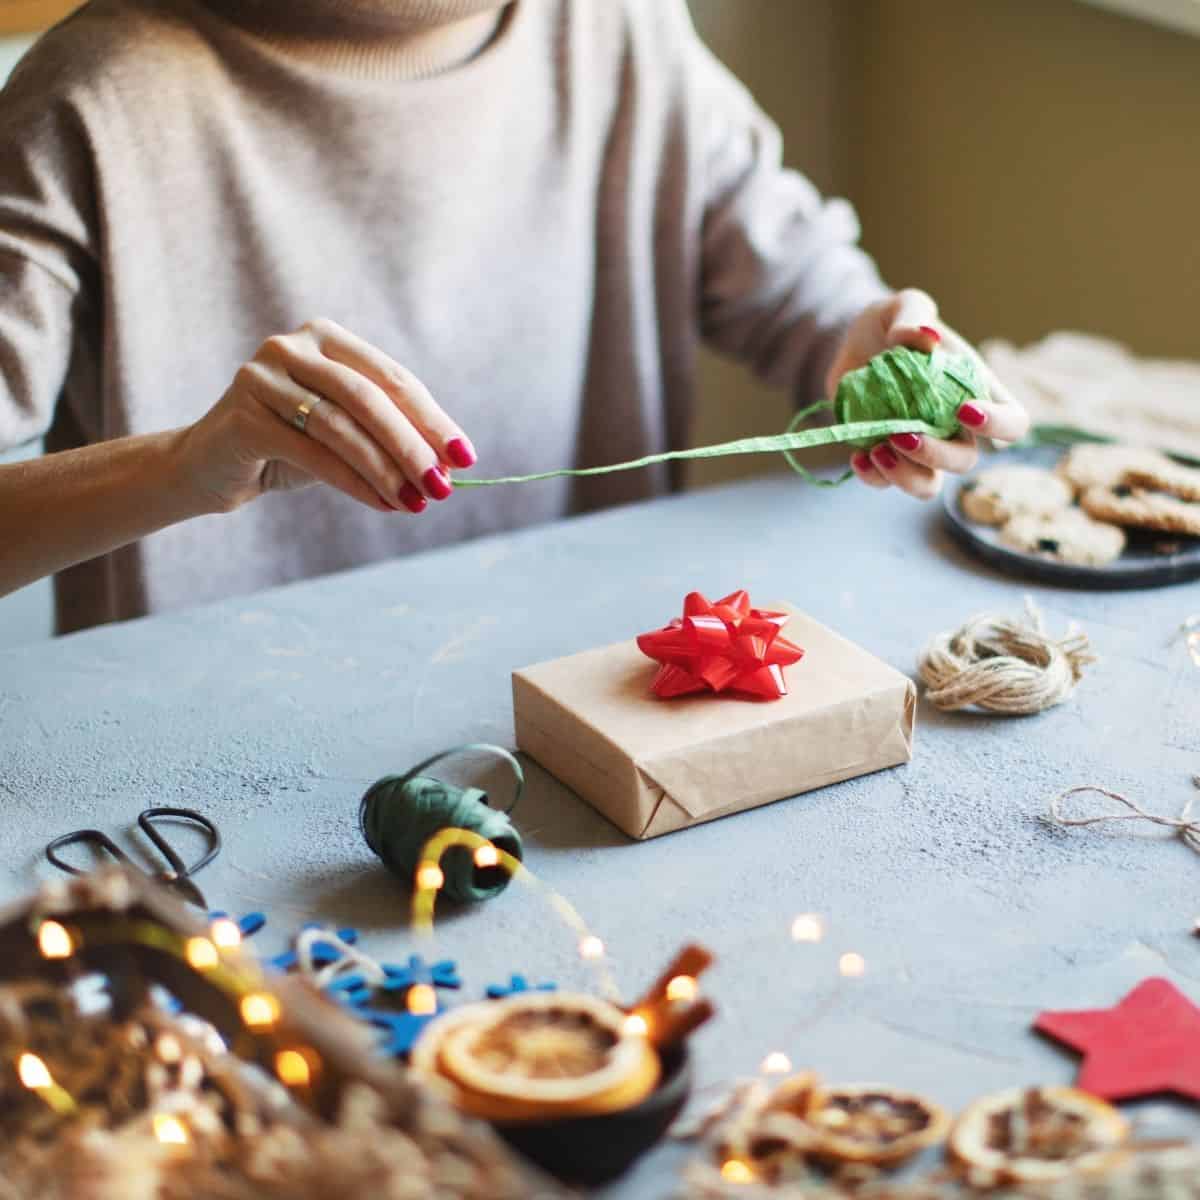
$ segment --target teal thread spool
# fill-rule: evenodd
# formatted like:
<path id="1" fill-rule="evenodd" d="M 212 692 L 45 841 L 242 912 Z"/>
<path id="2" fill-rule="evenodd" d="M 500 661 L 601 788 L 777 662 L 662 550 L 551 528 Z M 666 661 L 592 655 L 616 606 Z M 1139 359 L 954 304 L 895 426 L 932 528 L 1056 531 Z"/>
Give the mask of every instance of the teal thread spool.
<path id="1" fill-rule="evenodd" d="M 469 744 L 448 749 L 423 761 L 402 776 L 387 776 L 374 783 L 362 798 L 359 815 L 360 827 L 369 847 L 391 871 L 411 886 L 424 845 L 444 828 L 464 828 L 480 835 L 520 862 L 523 858 L 523 844 L 509 817 L 524 791 L 524 773 L 518 760 L 507 750 L 488 744 Z M 467 752 L 483 752 L 503 760 L 511 769 L 516 783 L 513 798 L 507 809 L 492 808 L 484 790 L 458 787 L 421 773 L 444 759 Z M 509 884 L 510 874 L 503 866 L 477 867 L 472 853 L 463 846 L 448 848 L 440 863 L 445 879 L 441 893 L 459 903 L 477 903 L 497 897 Z"/>

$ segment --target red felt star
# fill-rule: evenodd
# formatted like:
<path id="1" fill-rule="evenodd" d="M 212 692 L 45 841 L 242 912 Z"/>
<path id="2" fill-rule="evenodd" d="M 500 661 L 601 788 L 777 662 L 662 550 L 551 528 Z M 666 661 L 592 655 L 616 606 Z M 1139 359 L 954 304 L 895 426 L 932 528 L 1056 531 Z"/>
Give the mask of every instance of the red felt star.
<path id="1" fill-rule="evenodd" d="M 1077 1082 L 1079 1088 L 1111 1101 L 1168 1092 L 1200 1101 L 1200 1009 L 1166 979 L 1152 978 L 1141 983 L 1111 1009 L 1040 1013 L 1033 1028 L 1083 1053 L 1084 1057 Z"/>
<path id="2" fill-rule="evenodd" d="M 683 619 L 675 618 L 664 628 L 639 636 L 636 642 L 643 653 L 662 664 L 652 686 L 656 696 L 668 698 L 703 691 L 719 693 L 728 690 L 766 699 L 777 699 L 787 694 L 782 668 L 799 661 L 805 652 L 780 634 L 789 614 L 752 608 L 748 594 L 741 589 L 713 604 L 697 591 L 686 596 Z"/>

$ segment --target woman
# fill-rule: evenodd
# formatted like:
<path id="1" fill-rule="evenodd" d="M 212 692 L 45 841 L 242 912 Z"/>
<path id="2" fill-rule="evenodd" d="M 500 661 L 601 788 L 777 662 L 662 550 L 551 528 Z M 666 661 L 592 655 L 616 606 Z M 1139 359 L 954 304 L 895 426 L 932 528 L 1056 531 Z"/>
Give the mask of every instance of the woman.
<path id="1" fill-rule="evenodd" d="M 859 249 L 853 212 L 782 167 L 779 133 L 695 35 L 680 0 L 95 0 L 37 44 L 0 100 L 0 449 L 46 433 L 47 457 L 0 468 L 0 594 L 56 572 L 59 631 L 205 600 L 665 490 L 672 479 L 664 469 L 455 495 L 451 472 L 481 461 L 496 475 L 623 460 L 685 444 L 701 338 L 806 400 L 834 388 L 840 375 L 889 345 L 958 341 L 921 291 L 889 292 Z M 851 461 L 864 483 L 932 496 L 942 470 L 963 471 L 975 461 L 974 436 L 943 443 L 904 434 Z M 1027 419 L 1015 404 L 964 405 L 962 424 L 1000 439 L 1020 437 Z"/>

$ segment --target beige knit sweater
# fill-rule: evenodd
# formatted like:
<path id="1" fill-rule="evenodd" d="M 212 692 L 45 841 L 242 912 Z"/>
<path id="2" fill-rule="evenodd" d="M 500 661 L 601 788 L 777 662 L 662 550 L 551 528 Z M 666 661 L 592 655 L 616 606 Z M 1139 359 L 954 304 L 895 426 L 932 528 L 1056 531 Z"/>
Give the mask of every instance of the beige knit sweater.
<path id="1" fill-rule="evenodd" d="M 471 60 L 431 77 L 384 14 L 401 0 L 96 0 L 40 42 L 0 96 L 0 449 L 47 433 L 49 450 L 186 424 L 204 414 L 265 336 L 326 316 L 366 337 L 416 372 L 477 445 L 482 473 L 501 475 L 626 459 L 687 444 L 699 339 L 741 358 L 773 382 L 812 397 L 839 329 L 882 291 L 871 261 L 855 248 L 856 220 L 844 202 L 824 202 L 801 176 L 781 169 L 779 133 L 695 37 L 682 0 L 517 0 Z M 231 515 L 199 518 L 66 572 L 57 581 L 60 630 L 169 609 L 656 493 L 672 484 L 667 471 L 459 493 L 418 517 L 372 513 L 326 488 L 268 496 Z"/>

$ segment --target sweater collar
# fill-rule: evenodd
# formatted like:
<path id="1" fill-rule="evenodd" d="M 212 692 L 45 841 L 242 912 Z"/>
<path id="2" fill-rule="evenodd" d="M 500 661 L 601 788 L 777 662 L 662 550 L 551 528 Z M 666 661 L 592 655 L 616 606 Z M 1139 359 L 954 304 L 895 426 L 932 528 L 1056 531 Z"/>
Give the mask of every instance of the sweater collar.
<path id="1" fill-rule="evenodd" d="M 314 63 L 355 74 L 405 79 L 427 78 L 453 70 L 483 52 L 519 4 L 529 0 L 497 0 L 208 0 L 209 6 L 281 50 Z"/>

